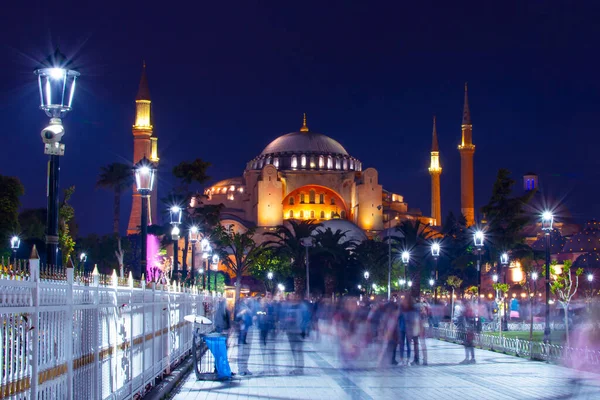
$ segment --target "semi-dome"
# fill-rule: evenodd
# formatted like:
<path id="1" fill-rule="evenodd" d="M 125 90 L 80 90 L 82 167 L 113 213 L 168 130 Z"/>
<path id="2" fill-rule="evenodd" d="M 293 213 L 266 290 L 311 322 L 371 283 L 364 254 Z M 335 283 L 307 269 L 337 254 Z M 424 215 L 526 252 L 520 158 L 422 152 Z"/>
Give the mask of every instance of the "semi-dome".
<path id="1" fill-rule="evenodd" d="M 320 221 L 321 226 L 315 229 L 314 234 L 325 231 L 329 228 L 334 232 L 339 230 L 344 233 L 345 233 L 345 237 L 340 241 L 343 243 L 349 241 L 353 241 L 359 243 L 367 239 L 366 235 L 362 229 L 352 222 L 347 220 L 341 219 L 330 219 L 332 220 Z"/>
<path id="2" fill-rule="evenodd" d="M 266 165 L 272 164 L 279 170 L 361 171 L 362 167 L 360 161 L 350 156 L 344 147 L 336 140 L 323 134 L 310 131 L 306 125 L 306 116 L 303 125 L 299 131 L 286 134 L 280 136 L 267 145 L 261 153 L 247 164 L 247 170 L 261 169 Z"/>

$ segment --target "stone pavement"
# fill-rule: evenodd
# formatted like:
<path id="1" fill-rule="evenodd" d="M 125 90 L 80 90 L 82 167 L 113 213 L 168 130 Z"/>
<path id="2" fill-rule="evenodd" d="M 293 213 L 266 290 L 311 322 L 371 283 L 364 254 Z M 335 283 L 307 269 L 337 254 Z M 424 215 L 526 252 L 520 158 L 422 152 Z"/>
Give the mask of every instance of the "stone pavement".
<path id="1" fill-rule="evenodd" d="M 343 362 L 337 355 L 338 339 L 321 337 L 321 341 L 310 340 L 304 344 L 305 366 L 304 375 L 290 375 L 293 365 L 293 360 L 287 337 L 280 334 L 276 340 L 275 353 L 276 373 L 260 374 L 263 369 L 261 351 L 257 331 L 251 331 L 247 340 L 251 343 L 249 368 L 253 375 L 248 377 L 235 376 L 231 382 L 198 381 L 192 372 L 172 396 L 176 400 L 231 399 L 398 399 L 429 398 L 458 399 L 600 399 L 600 375 L 576 371 L 554 365 L 531 361 L 507 355 L 476 349 L 477 364 L 465 365 L 459 364 L 464 358 L 464 349 L 460 345 L 428 339 L 428 366 L 378 366 L 377 358 L 381 353 L 381 346 L 374 344 L 362 352 L 362 357 L 351 363 Z M 237 372 L 237 345 L 230 348 L 230 360 L 233 372 Z M 571 382 L 574 377 L 581 378 L 580 383 L 576 385 Z"/>

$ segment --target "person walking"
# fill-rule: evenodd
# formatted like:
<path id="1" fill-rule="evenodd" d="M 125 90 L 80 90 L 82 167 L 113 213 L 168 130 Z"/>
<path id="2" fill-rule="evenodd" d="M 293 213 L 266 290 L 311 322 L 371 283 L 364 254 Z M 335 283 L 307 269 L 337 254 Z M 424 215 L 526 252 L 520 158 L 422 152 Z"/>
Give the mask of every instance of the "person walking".
<path id="1" fill-rule="evenodd" d="M 238 324 L 238 373 L 243 376 L 252 375 L 248 368 L 248 363 L 251 343 L 247 339 L 248 333 L 253 321 L 251 309 L 247 299 L 245 299 L 240 301 L 236 311 L 236 320 Z"/>
<path id="2" fill-rule="evenodd" d="M 410 348 L 410 341 L 413 345 L 413 349 L 414 353 L 413 358 L 411 365 L 420 365 L 419 352 L 419 338 L 421 325 L 421 321 L 419 312 L 415 306 L 411 298 L 407 298 L 406 326 L 406 332 L 409 343 L 408 345 Z"/>
<path id="3" fill-rule="evenodd" d="M 407 365 L 410 360 L 411 353 L 409 336 L 407 334 L 407 315 L 409 310 L 408 301 L 406 297 L 402 299 L 398 321 L 398 334 L 400 349 L 400 365 Z M 406 347 L 406 359 L 404 358 L 405 352 Z"/>
<path id="4" fill-rule="evenodd" d="M 269 292 L 265 297 L 261 299 L 257 313 L 257 323 L 259 331 L 259 335 L 263 362 L 263 373 L 276 373 L 275 366 L 276 365 L 275 360 L 274 336 L 275 322 L 275 309 Z"/>
<path id="5" fill-rule="evenodd" d="M 286 333 L 289 341 L 292 354 L 294 361 L 294 369 L 289 373 L 293 375 L 299 375 L 303 374 L 304 364 L 303 345 L 303 341 L 305 337 L 310 319 L 308 311 L 304 302 L 301 302 L 298 296 L 292 293 L 289 297 L 287 305 L 285 306 L 284 315 L 284 324 Z"/>
<path id="6" fill-rule="evenodd" d="M 464 305 L 464 312 L 463 316 L 465 336 L 464 347 L 465 345 L 465 358 L 460 364 L 472 364 L 476 363 L 474 351 L 475 320 L 475 315 L 472 304 L 470 302 L 466 301 Z"/>

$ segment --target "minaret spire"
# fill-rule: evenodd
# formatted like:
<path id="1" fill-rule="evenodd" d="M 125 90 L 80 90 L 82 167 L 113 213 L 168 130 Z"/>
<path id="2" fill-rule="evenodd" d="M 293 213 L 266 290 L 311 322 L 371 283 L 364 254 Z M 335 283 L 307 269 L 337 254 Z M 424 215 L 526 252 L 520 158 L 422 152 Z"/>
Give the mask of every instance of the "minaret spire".
<path id="1" fill-rule="evenodd" d="M 145 100 L 149 101 L 151 100 L 150 95 L 146 72 L 146 64 L 144 59 L 143 63 L 143 67 L 139 85 L 138 92 L 136 97 L 136 101 L 139 100 Z"/>
<path id="2" fill-rule="evenodd" d="M 309 130 L 309 128 L 307 126 L 307 122 L 306 113 L 303 113 L 303 124 L 301 128 L 300 127 L 300 132 L 308 132 Z"/>
<path id="3" fill-rule="evenodd" d="M 468 87 L 467 82 L 465 82 L 464 93 L 464 101 L 463 114 L 462 125 L 470 125 L 472 124 L 471 119 L 469 106 L 468 99 Z"/>
<path id="4" fill-rule="evenodd" d="M 441 209 L 441 201 L 440 178 L 442 171 L 439 158 L 439 149 L 436 125 L 436 118 L 434 115 L 433 119 L 432 146 L 430 156 L 430 163 L 429 172 L 431 176 L 431 216 L 433 219 L 432 225 L 437 226 L 441 226 L 442 222 Z"/>
<path id="5" fill-rule="evenodd" d="M 432 147 L 431 151 L 434 152 L 439 152 L 438 139 L 437 135 L 436 122 L 436 117 L 434 114 L 433 119 L 433 123 L 432 142 Z"/>

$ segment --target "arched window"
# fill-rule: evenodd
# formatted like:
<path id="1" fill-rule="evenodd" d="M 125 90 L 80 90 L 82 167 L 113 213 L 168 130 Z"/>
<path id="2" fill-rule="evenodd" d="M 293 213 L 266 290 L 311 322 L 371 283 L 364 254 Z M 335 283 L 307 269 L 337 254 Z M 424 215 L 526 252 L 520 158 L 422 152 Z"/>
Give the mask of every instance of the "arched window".
<path id="1" fill-rule="evenodd" d="M 331 156 L 328 156 L 327 161 L 327 169 L 333 169 L 333 160 Z"/>
<path id="2" fill-rule="evenodd" d="M 306 156 L 306 155 L 302 154 L 304 155 L 301 155 L 301 167 L 304 168 L 305 168 L 307 163 Z"/>
<path id="3" fill-rule="evenodd" d="M 336 170 L 340 170 L 341 168 L 341 162 L 339 157 L 337 157 L 335 161 L 335 168 Z"/>
<path id="4" fill-rule="evenodd" d="M 331 205 L 335 205 L 336 204 L 335 199 L 334 197 L 331 197 L 330 202 Z"/>
<path id="5" fill-rule="evenodd" d="M 294 202 L 294 198 L 292 195 L 289 199 L 289 205 L 294 205 L 295 201 Z"/>
<path id="6" fill-rule="evenodd" d="M 312 156 L 310 158 L 310 168 L 313 169 L 316 167 L 315 158 L 316 157 Z"/>
<path id="7" fill-rule="evenodd" d="M 343 159 L 343 170 L 347 170 L 348 168 L 348 161 L 347 159 Z"/>
<path id="8" fill-rule="evenodd" d="M 333 211 L 331 211 L 331 215 L 330 218 L 333 219 L 334 218 L 335 212 Z"/>
<path id="9" fill-rule="evenodd" d="M 273 165 L 277 168 L 279 168 L 279 158 L 275 157 L 273 161 Z"/>
<path id="10" fill-rule="evenodd" d="M 350 170 L 353 170 L 354 168 L 354 160 L 351 159 L 350 162 Z"/>
<path id="11" fill-rule="evenodd" d="M 324 193 L 320 193 L 319 196 L 319 202 L 320 204 L 324 204 Z"/>
<path id="12" fill-rule="evenodd" d="M 324 162 L 324 158 L 323 156 L 319 156 L 319 167 L 320 169 L 324 168 L 325 164 Z"/>
<path id="13" fill-rule="evenodd" d="M 297 156 L 295 155 L 293 155 L 291 159 L 291 167 L 293 168 L 297 168 L 298 164 Z"/>
<path id="14" fill-rule="evenodd" d="M 305 195 L 306 194 L 302 193 L 300 195 L 300 204 L 305 204 Z"/>
<path id="15" fill-rule="evenodd" d="M 315 213 L 314 211 L 310 211 L 310 218 L 313 219 L 315 218 Z"/>
<path id="16" fill-rule="evenodd" d="M 321 219 L 324 219 L 325 217 L 325 212 L 323 211 L 321 211 L 320 216 Z"/>
<path id="17" fill-rule="evenodd" d="M 294 214 L 293 210 L 290 210 L 289 213 L 289 218 L 294 218 Z"/>
<path id="18" fill-rule="evenodd" d="M 304 218 L 304 212 L 305 211 L 301 210 L 299 216 L 301 219 Z"/>
<path id="19" fill-rule="evenodd" d="M 346 219 L 346 213 L 343 209 L 340 214 L 342 219 Z"/>
<path id="20" fill-rule="evenodd" d="M 310 204 L 314 204 L 315 202 L 315 190 L 312 190 L 312 188 L 309 192 L 309 202 Z"/>
<path id="21" fill-rule="evenodd" d="M 267 164 L 271 164 L 272 159 L 271 158 L 269 155 L 266 160 L 266 164 L 269 165 Z"/>

